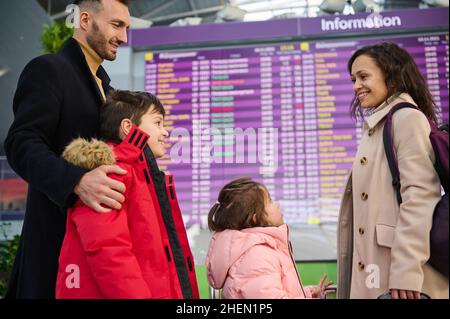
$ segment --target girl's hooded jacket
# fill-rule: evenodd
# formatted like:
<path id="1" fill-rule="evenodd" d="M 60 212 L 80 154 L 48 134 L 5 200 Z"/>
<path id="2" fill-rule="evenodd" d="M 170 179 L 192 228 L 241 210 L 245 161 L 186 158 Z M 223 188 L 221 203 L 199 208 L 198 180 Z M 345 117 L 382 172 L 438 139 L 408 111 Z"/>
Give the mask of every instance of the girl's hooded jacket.
<path id="1" fill-rule="evenodd" d="M 206 260 L 208 282 L 214 289 L 222 289 L 222 298 L 227 299 L 268 299 L 291 298 L 311 298 L 311 290 L 307 287 L 303 287 L 293 258 L 291 247 L 288 237 L 288 229 L 287 224 L 276 227 L 256 227 L 239 230 L 226 230 L 215 233 L 211 239 Z"/>
<path id="2" fill-rule="evenodd" d="M 56 289 L 56 298 L 199 298 L 194 264 L 176 195 L 173 176 L 165 174 L 159 170 L 155 159 L 147 143 L 149 136 L 135 126 L 120 144 L 108 144 L 95 140 L 91 142 L 81 139 L 74 140 L 66 149 L 63 155 L 65 159 L 77 165 L 92 169 L 104 164 L 116 164 L 128 172 L 124 175 L 109 175 L 126 185 L 125 199 L 120 210 L 114 210 L 108 213 L 97 213 L 78 200 L 74 207 L 68 210 L 65 236 L 60 255 Z"/>

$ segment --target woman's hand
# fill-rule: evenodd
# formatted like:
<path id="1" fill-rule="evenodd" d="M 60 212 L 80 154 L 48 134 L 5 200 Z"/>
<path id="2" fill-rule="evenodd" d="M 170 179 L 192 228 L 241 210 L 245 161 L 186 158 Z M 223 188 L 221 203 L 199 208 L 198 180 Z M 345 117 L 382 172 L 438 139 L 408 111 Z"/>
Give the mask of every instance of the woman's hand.
<path id="1" fill-rule="evenodd" d="M 390 289 L 391 299 L 421 299 L 420 292 L 410 290 Z"/>
<path id="2" fill-rule="evenodd" d="M 331 294 L 337 292 L 334 289 L 326 290 L 328 286 L 332 285 L 334 281 L 329 281 L 328 283 L 324 283 L 325 279 L 327 278 L 327 274 L 323 274 L 319 281 L 318 285 L 311 288 L 311 292 L 312 298 L 319 298 L 323 299 L 327 296 L 325 295 Z"/>

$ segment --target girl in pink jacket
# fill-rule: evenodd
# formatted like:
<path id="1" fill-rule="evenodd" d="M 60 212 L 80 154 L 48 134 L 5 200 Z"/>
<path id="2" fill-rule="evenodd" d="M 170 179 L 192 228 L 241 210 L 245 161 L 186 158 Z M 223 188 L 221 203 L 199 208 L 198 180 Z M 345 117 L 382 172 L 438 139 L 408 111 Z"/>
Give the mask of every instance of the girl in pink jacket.
<path id="1" fill-rule="evenodd" d="M 267 299 L 290 298 L 318 298 L 335 291 L 325 289 L 334 282 L 323 283 L 327 275 L 322 276 L 318 286 L 312 287 L 304 287 L 297 271 L 290 244 L 288 227 L 284 222 L 279 204 L 272 200 L 265 186 L 246 177 L 234 180 L 224 186 L 220 192 L 218 200 L 211 209 L 208 216 L 208 225 L 211 231 L 215 232 L 210 243 L 206 260 L 207 276 L 209 284 L 216 289 L 222 289 L 222 297 L 226 299 Z"/>

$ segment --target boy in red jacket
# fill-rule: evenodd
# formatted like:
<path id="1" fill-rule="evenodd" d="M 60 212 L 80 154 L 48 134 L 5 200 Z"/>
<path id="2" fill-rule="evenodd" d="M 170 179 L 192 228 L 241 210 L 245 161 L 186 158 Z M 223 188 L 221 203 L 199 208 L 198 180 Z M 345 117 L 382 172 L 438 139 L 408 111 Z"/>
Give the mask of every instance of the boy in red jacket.
<path id="1" fill-rule="evenodd" d="M 194 264 L 176 195 L 173 176 L 163 173 L 159 169 L 155 159 L 165 155 L 165 143 L 168 133 L 163 126 L 165 111 L 159 100 L 150 93 L 123 91 L 114 91 L 108 97 L 100 112 L 100 135 L 107 143 L 97 140 L 87 141 L 80 138 L 73 141 L 63 153 L 64 158 L 70 162 L 88 169 L 115 163 L 127 171 L 126 175 L 110 175 L 126 185 L 125 199 L 120 209 L 105 213 L 97 213 L 78 200 L 74 207 L 68 210 L 66 232 L 60 255 L 56 291 L 56 298 L 199 298 Z"/>

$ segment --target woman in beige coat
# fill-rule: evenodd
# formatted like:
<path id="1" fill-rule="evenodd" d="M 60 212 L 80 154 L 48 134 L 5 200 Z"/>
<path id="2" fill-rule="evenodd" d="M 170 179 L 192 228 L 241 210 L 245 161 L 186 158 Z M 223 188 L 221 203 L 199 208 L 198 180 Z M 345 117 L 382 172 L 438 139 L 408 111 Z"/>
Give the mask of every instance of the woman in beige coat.
<path id="1" fill-rule="evenodd" d="M 352 106 L 352 116 L 361 116 L 364 121 L 362 139 L 343 195 L 338 226 L 338 298 L 375 298 L 389 291 L 392 298 L 411 299 L 420 297 L 420 292 L 426 293 L 432 298 L 449 298 L 449 280 L 426 263 L 430 255 L 429 237 L 434 209 L 441 196 L 440 181 L 434 168 L 435 156 L 429 139 L 430 127 L 427 117 L 436 121 L 435 105 L 423 79 L 412 57 L 404 50 L 392 43 L 383 43 L 358 49 L 349 61 L 348 66 L 354 86 L 355 97 Z M 382 134 L 385 117 L 393 106 L 401 101 L 415 104 L 419 109 L 402 108 L 393 115 L 393 139 L 400 171 L 402 204 L 398 205 L 383 145 Z"/>

